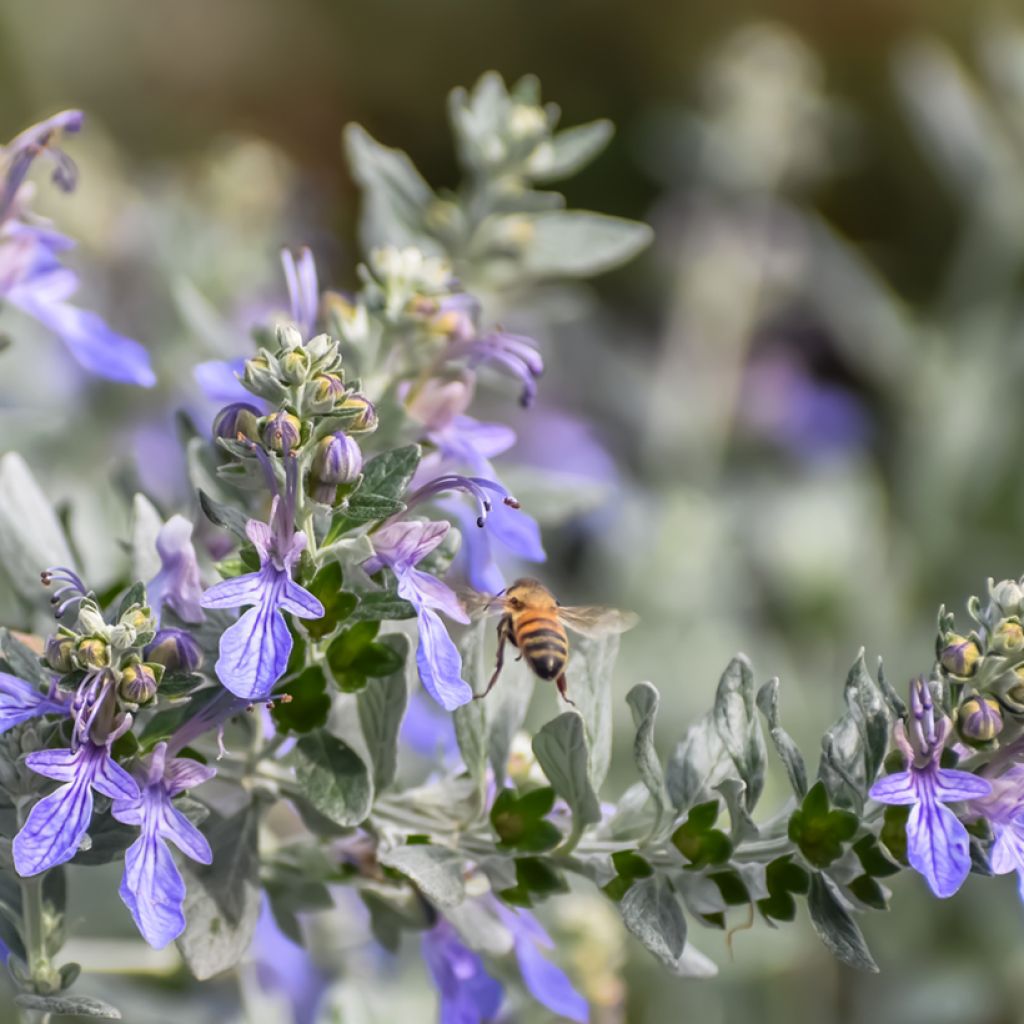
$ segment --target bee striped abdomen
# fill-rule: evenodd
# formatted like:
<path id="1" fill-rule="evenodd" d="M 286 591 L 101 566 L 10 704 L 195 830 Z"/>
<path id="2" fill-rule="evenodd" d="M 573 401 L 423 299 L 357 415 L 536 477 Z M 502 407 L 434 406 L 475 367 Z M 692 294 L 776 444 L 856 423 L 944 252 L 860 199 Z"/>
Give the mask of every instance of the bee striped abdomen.
<path id="1" fill-rule="evenodd" d="M 521 616 L 515 624 L 515 636 L 516 644 L 520 649 L 533 670 L 541 678 L 547 680 L 555 679 L 564 670 L 568 655 L 568 642 L 566 634 L 557 619 L 552 616 L 539 614 Z"/>

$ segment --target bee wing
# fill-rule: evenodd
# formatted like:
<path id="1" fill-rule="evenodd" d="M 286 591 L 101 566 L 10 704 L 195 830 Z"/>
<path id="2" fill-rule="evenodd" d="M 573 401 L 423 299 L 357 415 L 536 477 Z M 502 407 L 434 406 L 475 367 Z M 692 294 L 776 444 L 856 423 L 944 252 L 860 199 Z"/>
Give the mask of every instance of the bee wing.
<path id="1" fill-rule="evenodd" d="M 640 619 L 635 613 L 621 610 L 596 606 L 574 606 L 564 607 L 559 606 L 558 611 L 559 617 L 565 626 L 584 636 L 594 638 L 609 634 L 623 633 L 634 627 Z"/>
<path id="2" fill-rule="evenodd" d="M 503 596 L 487 595 L 468 588 L 457 588 L 457 594 L 466 611 L 473 620 L 503 613 L 505 609 L 505 600 Z"/>

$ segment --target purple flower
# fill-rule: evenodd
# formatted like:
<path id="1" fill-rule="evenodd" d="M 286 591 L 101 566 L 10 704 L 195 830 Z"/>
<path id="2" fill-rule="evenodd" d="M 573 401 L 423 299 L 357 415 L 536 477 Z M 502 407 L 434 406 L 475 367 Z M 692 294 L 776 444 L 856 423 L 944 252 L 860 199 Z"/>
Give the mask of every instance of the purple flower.
<path id="1" fill-rule="evenodd" d="M 311 337 L 315 328 L 319 304 L 319 291 L 317 274 L 314 259 L 310 249 L 304 246 L 301 250 L 297 261 L 289 249 L 282 250 L 281 258 L 288 289 L 293 320 L 303 333 L 303 337 L 307 339 Z"/>
<path id="2" fill-rule="evenodd" d="M 362 566 L 371 576 L 385 566 L 394 571 L 398 584 L 398 594 L 416 608 L 419 634 L 417 664 L 421 680 L 430 695 L 448 711 L 471 701 L 473 694 L 471 687 L 461 677 L 461 658 L 437 611 L 441 611 L 456 621 L 464 623 L 469 621 L 454 592 L 439 579 L 414 567 L 440 544 L 450 528 L 448 522 L 392 521 L 371 536 L 376 554 Z"/>
<path id="3" fill-rule="evenodd" d="M 401 722 L 400 737 L 403 743 L 420 756 L 431 759 L 441 756 L 446 764 L 454 765 L 461 758 L 452 718 L 446 714 L 421 691 L 416 691 L 410 699 L 407 711 Z"/>
<path id="4" fill-rule="evenodd" d="M 198 623 L 205 620 L 201 605 L 202 594 L 197 557 L 192 541 L 193 524 L 181 515 L 175 515 L 161 527 L 155 543 L 163 566 L 147 587 L 147 596 L 154 614 L 159 622 L 162 606 L 167 605 L 185 622 Z"/>
<path id="5" fill-rule="evenodd" d="M 966 828 L 945 804 L 965 800 L 978 800 L 992 791 L 989 782 L 969 772 L 939 768 L 940 758 L 952 725 L 945 716 L 936 727 L 932 700 L 927 681 L 920 678 L 911 684 L 911 715 L 908 737 L 903 721 L 896 723 L 895 742 L 907 758 L 908 769 L 879 779 L 870 789 L 869 796 L 883 804 L 914 805 L 906 825 L 908 859 L 912 867 L 924 876 L 935 895 L 945 898 L 955 894 L 970 871 L 969 839 Z"/>
<path id="6" fill-rule="evenodd" d="M 62 699 L 54 686 L 48 694 L 42 693 L 32 684 L 15 676 L 5 673 L 0 673 L 0 734 L 14 726 L 34 718 L 49 714 L 67 714 L 69 709 L 66 701 Z"/>
<path id="7" fill-rule="evenodd" d="M 160 949 L 179 936 L 186 926 L 183 911 L 185 884 L 167 845 L 168 840 L 192 860 L 205 864 L 212 863 L 212 853 L 205 837 L 172 803 L 173 797 L 208 780 L 215 774 L 215 769 L 185 758 L 167 759 L 167 743 L 161 742 L 149 756 L 143 788 L 131 796 L 114 799 L 112 816 L 121 823 L 140 827 L 141 834 L 125 853 L 125 870 L 119 891 L 141 934 L 153 948 Z"/>
<path id="8" fill-rule="evenodd" d="M 972 801 L 971 807 L 987 819 L 992 829 L 994 840 L 989 856 L 991 869 L 996 874 L 1006 874 L 1016 870 L 1018 874 L 1020 898 L 1024 901 L 1024 764 L 1014 764 L 1000 776 L 990 780 L 991 788 L 989 795 Z"/>
<path id="9" fill-rule="evenodd" d="M 501 331 L 494 331 L 488 334 L 468 340 L 456 340 L 447 349 L 449 359 L 465 359 L 470 369 L 485 364 L 492 366 L 501 372 L 518 380 L 522 386 L 520 402 L 524 407 L 531 405 L 537 395 L 537 382 L 543 374 L 543 361 L 532 338 Z"/>
<path id="10" fill-rule="evenodd" d="M 242 384 L 240 378 L 244 371 L 246 359 L 242 357 L 231 361 L 215 360 L 199 363 L 193 369 L 193 375 L 200 389 L 207 398 L 222 404 L 241 402 L 248 404 L 256 400 Z"/>
<path id="11" fill-rule="evenodd" d="M 553 941 L 534 915 L 526 910 L 514 910 L 494 899 L 495 911 L 513 936 L 514 950 L 524 984 L 534 999 L 558 1016 L 584 1024 L 589 1020 L 588 1002 L 573 986 L 566 974 L 555 964 L 542 955 L 540 948 L 553 949 Z"/>
<path id="12" fill-rule="evenodd" d="M 495 1017 L 502 1001 L 503 991 L 501 984 L 488 974 L 480 957 L 462 943 L 452 925 L 440 918 L 433 928 L 423 934 L 421 945 L 423 958 L 440 995 L 440 1024 L 480 1024 Z"/>
<path id="13" fill-rule="evenodd" d="M 60 263 L 59 255 L 73 247 L 74 242 L 43 224 L 26 220 L 29 189 L 21 188 L 28 170 L 35 157 L 45 154 L 55 162 L 54 181 L 67 192 L 75 186 L 74 163 L 53 143 L 62 131 L 78 131 L 83 120 L 80 111 L 65 111 L 23 132 L 0 152 L 0 296 L 60 336 L 73 357 L 87 370 L 108 379 L 151 388 L 156 381 L 145 349 L 137 342 L 114 332 L 98 315 L 78 309 L 67 302 L 78 286 L 78 276 Z"/>
<path id="14" fill-rule="evenodd" d="M 207 608 L 231 608 L 251 606 L 221 637 L 216 672 L 222 682 L 234 695 L 251 700 L 265 699 L 284 672 L 293 646 L 293 639 L 281 611 L 301 618 L 316 619 L 324 616 L 324 608 L 316 598 L 291 578 L 292 569 L 306 546 L 306 535 L 294 529 L 294 507 L 297 483 L 296 461 L 286 455 L 286 490 L 284 496 L 275 494 L 268 523 L 249 519 L 245 531 L 259 554 L 260 569 L 256 572 L 225 580 L 211 587 L 203 594 L 201 604 Z"/>
<path id="15" fill-rule="evenodd" d="M 65 783 L 33 806 L 26 822 L 13 840 L 13 852 L 16 871 L 23 877 L 32 876 L 70 860 L 75 854 L 91 820 L 93 808 L 93 790 L 114 800 L 138 799 L 139 791 L 135 780 L 110 757 L 110 743 L 117 735 L 113 733 L 101 744 L 87 737 L 73 749 L 44 750 L 28 754 L 25 764 L 38 774 Z"/>

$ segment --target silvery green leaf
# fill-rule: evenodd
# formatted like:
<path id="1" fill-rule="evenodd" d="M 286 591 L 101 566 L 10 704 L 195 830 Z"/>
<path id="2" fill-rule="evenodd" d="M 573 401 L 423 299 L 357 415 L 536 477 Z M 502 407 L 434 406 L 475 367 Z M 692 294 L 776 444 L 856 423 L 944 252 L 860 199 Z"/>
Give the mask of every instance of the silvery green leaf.
<path id="1" fill-rule="evenodd" d="M 93 1019 L 122 1020 L 122 1014 L 117 1008 L 99 999 L 87 996 L 73 995 L 57 995 L 43 996 L 30 993 L 18 993 L 14 1001 L 21 1008 L 38 1014 L 93 1018 Z"/>
<path id="2" fill-rule="evenodd" d="M 405 875 L 422 891 L 425 896 L 439 907 L 446 908 L 459 905 L 465 899 L 465 887 L 463 877 L 463 860 L 460 854 L 446 847 L 422 844 L 395 847 L 378 855 L 379 862 Z"/>
<path id="3" fill-rule="evenodd" d="M 300 738 L 296 747 L 286 759 L 296 770 L 296 777 L 304 795 L 316 810 L 337 825 L 345 827 L 357 825 L 366 819 L 372 802 L 373 790 L 367 766 L 350 746 L 321 728 Z"/>
<path id="4" fill-rule="evenodd" d="M 855 921 L 844 904 L 834 883 L 826 876 L 820 873 L 814 873 L 811 878 L 808 906 L 814 929 L 827 948 L 841 961 L 857 969 L 876 973 L 878 968 Z"/>
<path id="5" fill-rule="evenodd" d="M 488 758 L 496 780 L 503 783 L 507 776 L 509 758 L 513 740 L 523 724 L 535 687 L 535 678 L 524 662 L 514 661 L 510 664 L 506 661 L 502 675 L 491 694 L 480 702 L 485 706 L 487 726 Z"/>
<path id="6" fill-rule="evenodd" d="M 47 671 L 43 668 L 38 656 L 7 629 L 0 627 L 0 656 L 10 669 L 12 673 L 25 680 L 48 687 L 50 682 Z"/>
<path id="7" fill-rule="evenodd" d="M 513 945 L 513 937 L 509 929 L 505 927 L 487 902 L 476 899 L 467 899 L 456 907 L 446 909 L 445 917 L 455 927 L 464 943 L 471 949 L 488 956 L 501 957 L 512 951 Z"/>
<path id="8" fill-rule="evenodd" d="M 464 764 L 471 777 L 478 783 L 482 783 L 486 774 L 488 751 L 488 735 L 485 702 L 474 700 L 457 708 L 453 715 L 455 732 Z M 475 692 L 482 692 L 486 685 L 484 658 L 484 639 L 487 620 L 481 619 L 464 632 L 458 643 L 463 665 L 463 677 Z"/>
<path id="9" fill-rule="evenodd" d="M 669 802 L 661 764 L 656 751 L 654 741 L 655 724 L 659 702 L 658 690 L 650 682 L 642 682 L 629 691 L 626 698 L 632 714 L 636 732 L 633 749 L 634 760 L 642 780 L 649 792 L 654 806 L 654 821 L 651 830 L 652 834 L 657 831 Z"/>
<path id="10" fill-rule="evenodd" d="M 627 788 L 617 802 L 614 813 L 605 826 L 608 836 L 615 839 L 644 840 L 652 834 L 652 814 L 650 808 L 650 794 L 644 782 L 637 782 Z"/>
<path id="11" fill-rule="evenodd" d="M 686 921 L 677 899 L 665 878 L 656 875 L 634 882 L 618 904 L 626 927 L 657 959 L 673 970 L 684 953 L 686 934 Z"/>
<path id="12" fill-rule="evenodd" d="M 573 650 L 567 669 L 568 691 L 583 718 L 590 754 L 589 767 L 591 780 L 595 789 L 599 790 L 605 779 L 611 759 L 612 729 L 611 690 L 613 673 L 619 649 L 620 637 L 616 634 L 608 634 L 597 638 L 573 637 Z"/>
<path id="13" fill-rule="evenodd" d="M 569 177 L 592 161 L 607 145 L 614 133 L 613 123 L 605 118 L 563 130 L 554 135 L 548 144 L 542 144 L 531 159 L 529 166 L 530 177 L 537 183 L 553 182 Z"/>
<path id="14" fill-rule="evenodd" d="M 48 593 L 40 584 L 40 572 L 46 568 L 58 566 L 75 567 L 75 562 L 59 520 L 24 459 L 17 452 L 10 452 L 0 459 L 0 560 L 13 586 L 21 596 L 37 607 L 47 602 Z"/>
<path id="15" fill-rule="evenodd" d="M 729 774 L 732 766 L 730 760 L 714 726 L 710 713 L 691 725 L 684 737 L 676 746 L 666 766 L 666 786 L 673 804 L 678 812 L 709 799 L 714 786 Z"/>
<path id="16" fill-rule="evenodd" d="M 713 715 L 715 728 L 739 775 L 747 787 L 746 798 L 747 810 L 753 810 L 763 787 L 765 764 L 765 746 L 754 704 L 754 680 L 751 665 L 744 655 L 737 655 L 730 663 L 720 680 L 716 694 Z"/>
<path id="17" fill-rule="evenodd" d="M 718 967 L 708 956 L 687 941 L 681 956 L 671 968 L 672 972 L 680 977 L 701 978 L 708 978 L 715 977 L 718 973 Z"/>
<path id="18" fill-rule="evenodd" d="M 371 679 L 357 697 L 357 707 L 363 735 L 371 758 L 375 791 L 379 793 L 390 785 L 396 774 L 398 737 L 408 698 L 405 664 L 402 668 L 388 676 Z M 388 634 L 379 638 L 379 642 L 391 647 L 404 661 L 408 655 L 409 643 L 407 637 L 401 634 Z"/>
<path id="19" fill-rule="evenodd" d="M 229 818 L 211 816 L 212 824 L 205 831 L 214 855 L 211 865 L 203 866 L 187 861 L 182 865 L 187 887 L 184 909 L 186 929 L 178 941 L 179 948 L 192 973 L 198 980 L 205 980 L 236 965 L 248 950 L 259 916 L 261 901 L 258 846 L 259 809 L 255 804 L 248 804 Z"/>
<path id="20" fill-rule="evenodd" d="M 429 254 L 441 254 L 440 246 L 424 229 L 424 214 L 433 197 L 433 192 L 405 153 L 400 150 L 381 145 L 358 124 L 349 124 L 344 131 L 344 143 L 353 177 L 364 192 L 360 220 L 360 239 L 364 252 L 383 246 L 414 246 Z"/>
<path id="21" fill-rule="evenodd" d="M 802 799 L 807 793 L 806 767 L 802 756 L 794 741 L 779 723 L 778 701 L 779 679 L 773 678 L 763 685 L 757 693 L 757 706 L 767 720 L 772 741 L 785 769 L 791 785 L 798 797 Z"/>
<path id="22" fill-rule="evenodd" d="M 161 515 L 149 499 L 139 492 L 133 497 L 131 524 L 131 547 L 132 579 L 149 581 L 161 570 L 161 562 L 156 546 L 157 537 L 163 524 Z"/>
<path id="23" fill-rule="evenodd" d="M 823 749 L 818 775 L 823 781 L 834 804 L 859 810 L 863 804 L 867 790 L 876 777 L 887 749 L 890 729 L 890 716 L 885 697 L 865 667 L 863 648 L 848 675 L 844 690 L 847 709 L 823 737 Z"/>
<path id="24" fill-rule="evenodd" d="M 566 801 L 574 815 L 574 829 L 579 830 L 586 825 L 597 823 L 601 818 L 600 805 L 589 778 L 587 748 L 582 717 L 574 711 L 567 711 L 544 725 L 534 737 L 533 748 L 537 761 L 558 795 Z"/>
<path id="25" fill-rule="evenodd" d="M 742 780 L 733 778 L 726 778 L 715 787 L 725 800 L 730 817 L 730 837 L 734 845 L 748 839 L 756 838 L 760 832 L 747 811 L 746 796 L 746 785 Z"/>
<path id="26" fill-rule="evenodd" d="M 556 210 L 529 215 L 528 221 L 532 229 L 532 235 L 523 255 L 523 269 L 528 274 L 543 278 L 564 276 L 585 277 L 605 272 L 630 260 L 651 242 L 653 234 L 648 224 L 586 211 Z"/>
<path id="27" fill-rule="evenodd" d="M 235 537 L 244 543 L 248 541 L 246 526 L 249 518 L 237 508 L 219 502 L 206 493 L 201 487 L 197 492 L 201 508 L 207 519 L 215 525 L 228 529 Z"/>

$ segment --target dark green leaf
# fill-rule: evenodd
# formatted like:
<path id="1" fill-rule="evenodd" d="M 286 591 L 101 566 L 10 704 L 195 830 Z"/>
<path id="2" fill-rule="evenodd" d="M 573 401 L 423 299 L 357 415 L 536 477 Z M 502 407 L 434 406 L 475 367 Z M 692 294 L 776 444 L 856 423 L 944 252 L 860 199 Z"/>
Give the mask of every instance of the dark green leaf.
<path id="1" fill-rule="evenodd" d="M 878 969 L 856 923 L 842 902 L 834 882 L 826 876 L 816 873 L 811 880 L 808 906 L 815 931 L 829 950 L 841 961 L 854 968 L 875 973 Z"/>
<path id="2" fill-rule="evenodd" d="M 305 797 L 317 811 L 341 827 L 357 825 L 366 819 L 370 809 L 372 798 L 372 787 L 367 767 L 356 753 L 340 739 L 321 729 L 302 737 L 287 760 L 295 769 L 298 782 Z"/>
<path id="3" fill-rule="evenodd" d="M 359 494 L 365 494 L 384 499 L 399 501 L 405 493 L 420 460 L 422 452 L 419 445 L 411 445 L 400 448 L 392 449 L 374 457 L 365 464 L 361 481 L 356 492 L 349 500 L 354 501 Z M 350 530 L 363 524 L 365 520 L 342 514 L 335 515 L 324 542 L 326 546 Z"/>
<path id="4" fill-rule="evenodd" d="M 873 877 L 886 877 L 898 873 L 900 869 L 900 865 L 889 857 L 875 836 L 868 833 L 853 845 L 853 849 L 866 873 Z"/>
<path id="5" fill-rule="evenodd" d="M 275 693 L 275 701 L 271 709 L 271 714 L 275 722 L 280 728 L 298 733 L 307 733 L 326 724 L 331 705 L 330 698 L 327 693 L 327 682 L 321 667 L 313 664 Z"/>
<path id="6" fill-rule="evenodd" d="M 796 903 L 792 894 L 804 895 L 809 891 L 810 875 L 802 868 L 793 862 L 791 855 L 786 855 L 773 861 L 766 867 L 765 882 L 769 896 L 757 901 L 758 908 L 766 918 L 783 921 L 792 921 L 796 913 Z"/>
<path id="7" fill-rule="evenodd" d="M 407 638 L 400 634 L 387 634 L 376 646 L 385 646 L 395 656 L 397 667 L 393 672 L 368 684 L 357 698 L 357 708 L 363 735 L 371 758 L 375 790 L 379 793 L 391 784 L 396 774 L 398 737 L 407 702 L 407 687 L 405 667 L 409 644 Z"/>
<path id="8" fill-rule="evenodd" d="M 359 491 L 342 504 L 336 517 L 348 522 L 343 533 L 353 525 L 382 520 L 405 511 L 406 505 L 397 499 L 367 492 L 361 486 Z"/>
<path id="9" fill-rule="evenodd" d="M 713 827 L 719 812 L 717 800 L 693 807 L 685 820 L 673 833 L 671 840 L 681 854 L 690 861 L 690 866 L 696 869 L 713 864 L 720 864 L 726 862 L 732 854 L 733 846 L 728 836 L 723 832 Z"/>
<path id="10" fill-rule="evenodd" d="M 762 686 L 757 695 L 757 703 L 758 707 L 767 720 L 772 741 L 786 771 L 791 785 L 799 799 L 803 798 L 807 791 L 807 775 L 804 760 L 798 748 L 792 739 L 779 723 L 778 701 L 779 679 L 773 678 Z"/>
<path id="11" fill-rule="evenodd" d="M 135 606 L 141 607 L 146 605 L 146 587 L 144 583 L 140 582 L 135 582 L 129 588 L 122 597 L 115 615 L 116 620 L 120 620 L 122 616 Z"/>
<path id="12" fill-rule="evenodd" d="M 333 633 L 339 623 L 351 615 L 356 607 L 358 599 L 355 595 L 342 590 L 343 572 L 341 565 L 336 562 L 330 562 L 320 569 L 307 588 L 321 603 L 325 610 L 324 616 L 316 620 L 306 620 L 304 626 L 309 635 L 315 639 L 321 639 Z"/>
<path id="13" fill-rule="evenodd" d="M 852 839 L 860 825 L 857 816 L 845 810 L 830 810 L 827 791 L 820 779 L 808 792 L 801 807 L 793 812 L 788 823 L 788 837 L 798 845 L 802 853 L 811 864 L 824 868 L 842 856 L 844 843 Z"/>
<path id="14" fill-rule="evenodd" d="M 248 541 L 246 530 L 248 517 L 239 510 L 223 504 L 213 499 L 203 490 L 199 489 L 198 494 L 200 505 L 208 520 L 216 525 L 227 529 L 237 538 L 244 543 Z"/>
<path id="15" fill-rule="evenodd" d="M 370 643 L 357 653 L 351 663 L 351 669 L 372 678 L 377 678 L 392 675 L 404 667 L 404 659 L 396 651 L 387 644 L 379 643 Z"/>
<path id="16" fill-rule="evenodd" d="M 891 805 L 885 808 L 882 827 L 879 838 L 884 847 L 896 861 L 903 865 L 908 864 L 907 851 L 906 825 L 911 807 L 904 805 L 897 806 Z"/>
<path id="17" fill-rule="evenodd" d="M 411 603 L 399 597 L 392 591 L 379 591 L 360 594 L 357 604 L 350 617 L 352 621 L 396 621 L 416 617 L 416 609 Z"/>
<path id="18" fill-rule="evenodd" d="M 880 910 L 888 910 L 888 901 L 884 891 L 877 881 L 868 874 L 864 874 L 854 879 L 847 887 L 850 893 L 860 901 L 870 907 Z"/>
<path id="19" fill-rule="evenodd" d="M 718 888 L 725 903 L 730 906 L 738 906 L 750 903 L 750 897 L 746 885 L 738 873 L 730 870 L 712 873 L 707 876 Z"/>

